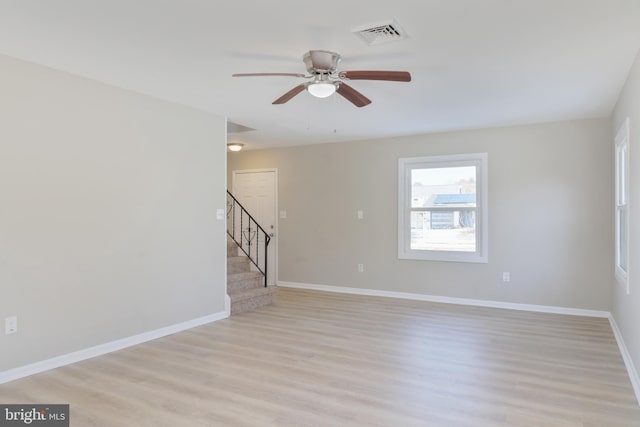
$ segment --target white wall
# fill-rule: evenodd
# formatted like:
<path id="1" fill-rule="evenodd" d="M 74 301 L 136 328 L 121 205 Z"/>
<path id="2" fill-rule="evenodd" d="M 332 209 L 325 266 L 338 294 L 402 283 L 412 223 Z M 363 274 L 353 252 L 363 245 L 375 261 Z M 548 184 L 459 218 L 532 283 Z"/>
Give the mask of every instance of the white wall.
<path id="1" fill-rule="evenodd" d="M 612 266 L 612 160 L 609 120 L 601 119 L 415 136 L 392 139 L 241 152 L 228 154 L 228 171 L 259 168 L 279 168 L 279 209 L 287 211 L 287 219 L 279 220 L 279 281 L 348 287 L 609 311 L 611 302 L 610 289 Z M 398 260 L 397 255 L 397 163 L 400 157 L 436 155 L 487 152 L 489 157 L 489 263 L 482 264 Z M 502 283 L 502 271 L 511 272 L 510 284 Z M 363 209 L 365 220 L 357 220 L 356 211 Z M 357 273 L 357 263 L 365 264 L 365 273 Z"/>
<path id="2" fill-rule="evenodd" d="M 620 330 L 629 353 L 636 369 L 640 369 L 640 266 L 639 262 L 640 246 L 640 53 L 631 70 L 614 111 L 612 133 L 609 138 L 610 142 L 610 149 L 613 153 L 615 133 L 625 118 L 630 117 L 630 167 L 629 204 L 630 216 L 629 221 L 630 231 L 629 266 L 630 294 L 628 295 L 623 287 L 615 283 L 614 278 L 612 314 Z"/>
<path id="3" fill-rule="evenodd" d="M 20 328 L 17 334 L 0 336 L 0 371 L 223 311 L 225 288 L 225 222 L 215 220 L 215 209 L 225 205 L 225 119 L 207 113 L 140 95 L 0 55 L 0 319 L 17 314 Z"/>

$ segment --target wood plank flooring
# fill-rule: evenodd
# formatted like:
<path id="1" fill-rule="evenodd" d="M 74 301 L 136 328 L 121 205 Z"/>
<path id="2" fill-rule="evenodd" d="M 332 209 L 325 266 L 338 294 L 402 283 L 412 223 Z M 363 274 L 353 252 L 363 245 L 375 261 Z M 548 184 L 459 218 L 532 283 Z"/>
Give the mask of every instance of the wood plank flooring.
<path id="1" fill-rule="evenodd" d="M 71 403 L 71 426 L 136 426 L 331 427 L 354 426 L 381 427 L 445 426 L 534 426 L 593 427 L 640 426 L 640 411 L 608 321 L 600 319 L 287 289 L 282 289 L 274 305 L 117 352 L 0 386 L 0 403 Z"/>

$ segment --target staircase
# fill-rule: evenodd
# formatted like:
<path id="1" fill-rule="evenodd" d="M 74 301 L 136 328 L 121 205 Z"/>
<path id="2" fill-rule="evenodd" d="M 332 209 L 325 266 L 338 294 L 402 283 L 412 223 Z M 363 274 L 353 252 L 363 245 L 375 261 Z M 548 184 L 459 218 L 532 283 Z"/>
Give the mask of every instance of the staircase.
<path id="1" fill-rule="evenodd" d="M 277 292 L 277 286 L 265 286 L 264 277 L 262 273 L 258 271 L 253 271 L 249 258 L 240 252 L 238 246 L 231 238 L 227 238 L 227 293 L 231 300 L 231 315 L 237 314 L 264 306 L 274 302 Z"/>

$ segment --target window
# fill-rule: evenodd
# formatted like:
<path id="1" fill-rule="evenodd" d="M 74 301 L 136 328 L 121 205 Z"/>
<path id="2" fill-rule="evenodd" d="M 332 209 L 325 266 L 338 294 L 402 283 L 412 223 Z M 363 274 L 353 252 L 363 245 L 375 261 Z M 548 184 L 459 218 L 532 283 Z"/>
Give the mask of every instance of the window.
<path id="1" fill-rule="evenodd" d="M 409 158 L 399 158 L 399 167 L 398 258 L 409 259 L 472 262 L 488 262 L 487 175 L 487 153 L 474 154 Z"/>
<path id="2" fill-rule="evenodd" d="M 616 277 L 621 284 L 626 287 L 627 294 L 629 292 L 628 281 L 629 255 L 628 257 L 629 229 L 628 217 L 629 172 L 628 168 L 629 164 L 629 120 L 627 117 L 616 134 L 615 143 L 615 239 L 615 263 Z"/>

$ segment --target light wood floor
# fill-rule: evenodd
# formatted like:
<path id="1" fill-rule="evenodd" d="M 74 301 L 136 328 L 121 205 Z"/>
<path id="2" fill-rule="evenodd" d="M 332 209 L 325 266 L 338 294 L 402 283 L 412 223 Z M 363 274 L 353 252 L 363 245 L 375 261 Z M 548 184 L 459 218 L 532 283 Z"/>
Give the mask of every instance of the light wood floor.
<path id="1" fill-rule="evenodd" d="M 71 403 L 71 426 L 171 426 L 294 427 L 327 426 L 407 427 L 416 426 L 587 426 L 591 427 L 640 426 L 640 413 L 625 368 L 607 320 L 296 290 L 281 289 L 277 304 L 151 342 L 0 386 L 0 403 Z"/>

